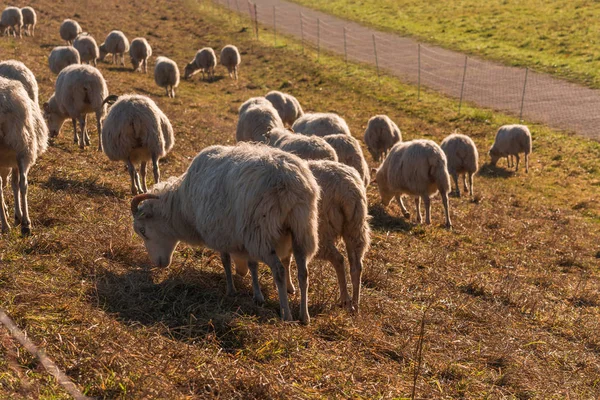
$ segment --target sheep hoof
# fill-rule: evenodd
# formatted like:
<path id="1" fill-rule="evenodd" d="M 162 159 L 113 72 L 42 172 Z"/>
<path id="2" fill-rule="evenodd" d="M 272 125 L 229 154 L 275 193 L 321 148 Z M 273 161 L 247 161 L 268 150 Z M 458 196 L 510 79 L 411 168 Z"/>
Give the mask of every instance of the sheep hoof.
<path id="1" fill-rule="evenodd" d="M 230 289 L 227 289 L 226 292 L 226 296 L 229 297 L 235 297 L 237 294 L 237 290 L 234 288 Z"/>
<path id="2" fill-rule="evenodd" d="M 308 314 L 302 313 L 301 314 L 299 318 L 300 323 L 304 325 L 309 325 L 310 323 L 310 318 Z"/>
<path id="3" fill-rule="evenodd" d="M 29 226 L 22 226 L 21 228 L 21 232 L 22 236 L 30 236 L 31 234 L 31 230 Z"/>
<path id="4" fill-rule="evenodd" d="M 6 234 L 9 233 L 9 232 L 11 228 L 9 224 L 8 223 L 4 226 L 2 226 L 2 230 L 1 232 L 2 234 Z"/>
<path id="5" fill-rule="evenodd" d="M 257 294 L 259 295 L 254 295 L 253 298 L 254 303 L 259 306 L 263 306 L 265 304 L 265 300 L 263 295 L 261 294 Z"/>
<path id="6" fill-rule="evenodd" d="M 410 219 L 411 215 L 409 212 L 404 212 L 406 213 L 403 213 L 404 218 L 406 219 Z"/>
<path id="7" fill-rule="evenodd" d="M 287 293 L 290 295 L 294 295 L 295 293 L 295 288 L 292 284 L 292 286 L 288 286 L 287 289 Z"/>
<path id="8" fill-rule="evenodd" d="M 453 227 L 451 223 L 449 223 L 445 225 L 446 229 L 451 230 L 453 229 Z"/>

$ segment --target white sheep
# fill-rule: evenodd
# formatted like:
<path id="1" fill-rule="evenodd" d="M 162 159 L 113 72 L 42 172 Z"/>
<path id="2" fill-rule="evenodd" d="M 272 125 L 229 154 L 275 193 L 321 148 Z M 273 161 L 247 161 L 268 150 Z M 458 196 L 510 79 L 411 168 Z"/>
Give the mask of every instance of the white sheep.
<path id="1" fill-rule="evenodd" d="M 448 171 L 455 183 L 457 196 L 460 197 L 460 191 L 458 181 L 458 175 L 463 174 L 463 183 L 465 191 L 469 190 L 471 196 L 473 196 L 473 177 L 478 169 L 478 159 L 479 157 L 477 147 L 471 138 L 465 135 L 454 133 L 445 138 L 442 142 L 440 146 L 446 155 Z M 467 189 L 467 177 L 469 184 Z"/>
<path id="2" fill-rule="evenodd" d="M 214 70 L 217 64 L 217 60 L 216 55 L 213 49 L 208 47 L 206 47 L 201 49 L 196 53 L 195 58 L 191 62 L 186 65 L 184 73 L 184 78 L 189 79 L 193 75 L 199 71 L 202 73 L 202 80 L 204 80 L 204 74 L 206 73 L 208 79 L 214 79 Z"/>
<path id="3" fill-rule="evenodd" d="M 55 74 L 59 74 L 66 66 L 74 64 L 80 64 L 81 61 L 79 53 L 74 47 L 70 46 L 58 46 L 53 49 L 50 54 L 48 59 L 49 65 L 50 70 Z"/>
<path id="4" fill-rule="evenodd" d="M 292 126 L 298 118 L 304 115 L 303 109 L 297 99 L 292 95 L 278 91 L 271 91 L 264 97 L 269 101 L 270 101 L 279 114 L 284 123 Z"/>
<path id="5" fill-rule="evenodd" d="M 311 135 L 322 136 L 341 134 L 351 135 L 349 127 L 343 118 L 336 114 L 332 113 L 309 113 L 303 115 L 295 121 L 291 128 L 295 131 L 294 132 Z"/>
<path id="6" fill-rule="evenodd" d="M 97 66 L 97 60 L 100 56 L 99 48 L 95 40 L 92 36 L 87 33 L 81 33 L 73 42 L 73 47 L 78 51 L 80 58 L 80 62 L 83 63 L 94 64 L 92 65 Z"/>
<path id="7" fill-rule="evenodd" d="M 150 45 L 146 39 L 142 37 L 139 37 L 132 40 L 129 52 L 132 65 L 133 65 L 133 72 L 137 71 L 141 68 L 143 68 L 143 72 L 147 74 L 147 63 L 148 59 L 152 54 L 152 49 Z"/>
<path id="8" fill-rule="evenodd" d="M 27 7 L 21 8 L 21 12 L 23 17 L 23 28 L 25 29 L 25 33 L 30 36 L 34 36 L 34 32 L 37 21 L 37 16 L 35 11 L 32 7 L 26 6 Z"/>
<path id="9" fill-rule="evenodd" d="M 47 120 L 50 133 L 50 137 L 57 137 L 64 122 L 68 118 L 72 118 L 74 133 L 74 142 L 79 144 L 80 148 L 90 144 L 90 139 L 86 127 L 86 114 L 94 112 L 96 116 L 99 138 L 98 151 L 102 151 L 101 123 L 106 111 L 104 100 L 108 95 L 107 85 L 100 71 L 90 65 L 69 65 L 61 71 L 56 81 L 55 92 L 47 103 L 43 103 L 44 113 Z M 79 120 L 80 128 L 80 135 L 78 141 L 77 128 L 77 120 Z"/>
<path id="10" fill-rule="evenodd" d="M 239 107 L 238 111 L 238 115 L 240 115 L 244 112 L 250 107 L 255 105 L 272 106 L 272 104 L 264 97 L 252 97 L 246 101 Z"/>
<path id="11" fill-rule="evenodd" d="M 14 38 L 18 32 L 19 38 L 22 38 L 23 16 L 20 8 L 14 7 L 6 7 L 3 11 L 0 17 L 0 35 L 4 34 L 7 29 L 12 29 L 13 34 Z"/>
<path id="12" fill-rule="evenodd" d="M 440 147 L 434 142 L 430 140 L 415 140 L 407 142 L 400 142 L 393 147 L 381 165 L 376 171 L 376 180 L 383 205 L 387 207 L 395 196 L 406 219 L 411 217 L 405 206 L 401 196 L 407 194 L 415 197 L 418 224 L 423 222 L 420 209 L 420 198 L 424 201 L 426 212 L 426 223 L 430 224 L 431 201 L 430 197 L 434 195 L 439 191 L 442 198 L 446 220 L 446 227 L 451 228 L 448 197 L 450 189 L 450 179 L 447 168 L 446 156 Z"/>
<path id="13" fill-rule="evenodd" d="M 75 21 L 70 19 L 65 19 L 61 24 L 59 29 L 60 37 L 67 42 L 68 45 L 71 45 L 74 39 L 81 33 L 82 33 L 82 29 L 79 24 Z"/>
<path id="14" fill-rule="evenodd" d="M 108 114 L 103 122 L 102 129 L 102 140 L 104 153 L 113 161 L 124 161 L 127 166 L 131 180 L 131 190 L 134 195 L 147 192 L 146 179 L 146 163 L 152 161 L 154 180 L 155 185 L 160 181 L 159 159 L 165 157 L 174 145 L 174 138 L 173 129 L 169 120 L 152 99 L 139 95 L 125 95 L 120 97 L 109 110 Z M 140 179 L 134 165 L 140 162 L 141 185 Z"/>
<path id="15" fill-rule="evenodd" d="M 276 110 L 270 105 L 260 104 L 252 105 L 244 109 L 243 113 L 240 113 L 236 130 L 236 142 L 245 141 L 264 142 L 264 135 L 273 129 L 278 128 L 285 128 Z"/>
<path id="16" fill-rule="evenodd" d="M 39 94 L 38 85 L 35 76 L 31 70 L 25 66 L 22 62 L 14 60 L 9 60 L 0 62 L 0 76 L 13 80 L 19 81 L 23 86 L 28 94 L 30 99 L 33 100 L 34 104 L 39 107 L 38 102 L 38 92 Z"/>
<path id="17" fill-rule="evenodd" d="M 356 169 L 362 179 L 365 186 L 368 186 L 370 182 L 370 177 L 369 168 L 364 156 L 359 142 L 352 136 L 345 134 L 339 134 L 335 135 L 327 135 L 322 138 L 335 149 L 339 162 L 347 165 Z"/>
<path id="18" fill-rule="evenodd" d="M 519 153 L 525 153 L 526 173 L 528 173 L 528 163 L 529 155 L 532 151 L 532 141 L 531 134 L 527 126 L 523 125 L 503 125 L 497 132 L 494 143 L 490 149 L 489 154 L 491 158 L 491 164 L 495 166 L 500 157 L 506 157 L 509 169 L 511 167 L 512 157 L 516 156 L 516 171 L 518 171 L 520 158 Z"/>
<path id="19" fill-rule="evenodd" d="M 375 162 L 380 162 L 381 158 L 386 156 L 388 151 L 398 142 L 402 141 L 402 136 L 399 128 L 387 115 L 377 115 L 369 119 L 367 127 L 364 134 L 364 141 Z"/>
<path id="20" fill-rule="evenodd" d="M 326 142 L 323 138 L 312 136 L 297 135 L 283 128 L 275 128 L 265 133 L 263 142 L 269 145 L 294 154 L 305 160 L 325 160 L 338 161 L 338 157 L 333 147 Z"/>
<path id="21" fill-rule="evenodd" d="M 18 82 L 0 77 L 0 218 L 2 226 L 2 232 L 8 232 L 10 228 L 6 212 L 3 189 L 8 178 L 8 170 L 12 169 L 12 176 L 11 180 L 15 204 L 15 218 L 16 224 L 20 224 L 22 234 L 31 234 L 31 223 L 28 212 L 27 194 L 28 186 L 28 173 L 30 168 L 41 154 L 47 149 L 48 135 L 48 130 L 40 111 L 39 106 L 30 99 L 23 86 Z"/>
<path id="22" fill-rule="evenodd" d="M 235 78 L 233 79 L 238 80 L 238 67 L 241 61 L 241 57 L 239 52 L 236 46 L 232 45 L 227 45 L 221 50 L 220 57 L 220 64 L 227 68 L 230 78 Z"/>
<path id="23" fill-rule="evenodd" d="M 102 61 L 104 60 L 107 54 L 112 54 L 112 59 L 111 64 L 117 64 L 120 56 L 122 66 L 126 65 L 125 64 L 124 59 L 124 55 L 128 52 L 130 47 L 129 42 L 127 38 L 122 31 L 116 30 L 112 30 L 107 36 L 104 43 L 99 46 L 100 57 L 98 58 Z"/>
<path id="24" fill-rule="evenodd" d="M 136 233 L 143 239 L 152 263 L 162 267 L 169 266 L 175 248 L 180 241 L 213 249 L 221 253 L 227 280 L 227 294 L 235 293 L 231 271 L 231 255 L 235 260 L 250 261 L 255 301 L 264 302 L 258 281 L 257 263 L 262 262 L 270 266 L 278 291 L 283 320 L 292 320 L 287 296 L 285 272 L 281 260 L 293 254 L 297 265 L 301 296 L 300 321 L 309 324 L 308 301 L 308 263 L 318 249 L 318 202 L 320 190 L 306 162 L 291 154 L 265 146 L 242 143 L 232 147 L 212 146 L 204 149 L 195 157 L 187 171 L 180 179 L 170 184 L 160 184 L 158 194 L 141 194 L 133 198 L 131 207 L 134 218 L 133 226 Z"/>
<path id="25" fill-rule="evenodd" d="M 177 64 L 172 60 L 166 57 L 161 56 L 156 58 L 156 62 L 154 72 L 154 78 L 157 85 L 166 89 L 167 96 L 173 98 L 175 97 L 175 88 L 180 84 L 180 73 Z"/>

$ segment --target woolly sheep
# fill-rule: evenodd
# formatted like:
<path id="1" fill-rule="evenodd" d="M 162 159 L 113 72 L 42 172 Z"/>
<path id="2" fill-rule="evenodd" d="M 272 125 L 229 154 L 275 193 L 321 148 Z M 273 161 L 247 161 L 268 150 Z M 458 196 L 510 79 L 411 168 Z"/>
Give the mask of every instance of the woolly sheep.
<path id="1" fill-rule="evenodd" d="M 136 95 L 125 95 L 120 97 L 109 110 L 108 114 L 103 123 L 102 130 L 102 140 L 104 152 L 111 161 L 124 161 L 127 166 L 131 180 L 131 190 L 134 195 L 147 192 L 146 181 L 146 165 L 148 161 L 152 161 L 154 180 L 155 184 L 160 182 L 159 159 L 165 157 L 172 148 L 174 143 L 173 129 L 170 122 L 166 116 L 158 107 L 155 102 L 146 96 Z M 134 164 L 140 162 L 141 183 Z"/>
<path id="2" fill-rule="evenodd" d="M 255 105 L 272 106 L 272 104 L 264 97 L 252 97 L 246 101 L 239 107 L 238 114 L 240 115 L 244 112 L 250 107 Z"/>
<path id="3" fill-rule="evenodd" d="M 94 64 L 92 65 L 97 66 L 97 60 L 100 55 L 98 46 L 94 38 L 90 35 L 86 33 L 82 33 L 75 39 L 73 43 L 73 47 L 78 51 L 80 58 L 80 62 L 83 63 Z"/>
<path id="4" fill-rule="evenodd" d="M 420 210 L 420 199 L 423 198 L 426 212 L 426 223 L 430 225 L 431 197 L 439 191 L 441 195 L 446 217 L 446 227 L 451 228 L 449 209 L 448 194 L 450 190 L 450 179 L 447 168 L 446 156 L 440 147 L 434 142 L 430 140 L 415 140 L 407 142 L 400 142 L 393 147 L 381 165 L 376 171 L 376 180 L 383 205 L 388 206 L 394 196 L 398 202 L 406 219 L 411 217 L 401 198 L 402 194 L 407 194 L 415 197 L 418 224 L 422 222 L 422 218 Z"/>
<path id="5" fill-rule="evenodd" d="M 0 17 L 0 35 L 4 33 L 7 29 L 12 28 L 13 36 L 16 37 L 17 32 L 20 38 L 22 38 L 23 16 L 20 8 L 14 7 L 6 7 L 3 11 Z"/>
<path id="6" fill-rule="evenodd" d="M 458 175 L 463 174 L 463 180 L 464 190 L 467 191 L 467 176 L 469 183 L 469 191 L 471 196 L 473 196 L 473 177 L 478 168 L 478 152 L 475 144 L 471 138 L 465 135 L 454 133 L 445 138 L 442 142 L 440 146 L 446 155 L 448 171 L 455 183 L 456 189 L 456 195 L 460 198 L 460 193 L 458 181 Z"/>
<path id="7" fill-rule="evenodd" d="M 291 95 L 277 91 L 271 91 L 264 97 L 271 102 L 273 106 L 277 111 L 284 123 L 292 126 L 298 118 L 304 115 L 303 109 L 297 99 Z"/>
<path id="8" fill-rule="evenodd" d="M 227 45 L 221 50 L 220 57 L 220 64 L 227 68 L 229 73 L 230 78 L 235 78 L 233 79 L 238 80 L 238 67 L 241 61 L 240 54 L 236 46 L 232 45 Z"/>
<path id="9" fill-rule="evenodd" d="M 525 153 L 526 173 L 528 173 L 528 163 L 529 155 L 532 151 L 532 141 L 531 134 L 527 126 L 523 125 L 503 125 L 497 132 L 494 143 L 490 149 L 489 154 L 491 158 L 491 164 L 495 166 L 500 157 L 506 157 L 509 169 L 511 166 L 512 156 L 516 156 L 516 171 L 518 171 L 520 158 L 519 153 Z"/>
<path id="10" fill-rule="evenodd" d="M 81 60 L 78 50 L 71 46 L 58 46 L 53 49 L 50 54 L 49 59 L 49 66 L 51 71 L 55 74 L 59 74 L 66 66 L 74 64 L 80 64 Z"/>
<path id="11" fill-rule="evenodd" d="M 316 136 L 312 137 L 294 134 L 283 128 L 275 128 L 265 134 L 265 143 L 272 147 L 278 148 L 296 155 L 305 160 L 325 160 L 338 161 L 337 155 L 334 149 L 322 138 Z"/>
<path id="12" fill-rule="evenodd" d="M 99 46 L 100 60 L 103 61 L 107 54 L 112 54 L 112 59 L 111 64 L 117 64 L 120 55 L 121 61 L 121 65 L 124 66 L 125 65 L 124 58 L 125 53 L 129 51 L 129 42 L 127 38 L 122 31 L 116 30 L 112 30 L 107 36 L 104 43 Z"/>
<path id="13" fill-rule="evenodd" d="M 277 288 L 284 321 L 292 319 L 287 296 L 285 272 L 281 259 L 294 255 L 297 264 L 301 295 L 300 320 L 309 324 L 308 301 L 308 271 L 307 264 L 316 252 L 318 245 L 318 202 L 320 190 L 306 162 L 291 154 L 265 146 L 242 143 L 232 147 L 214 146 L 207 147 L 195 157 L 186 173 L 172 184 L 161 184 L 157 194 L 141 194 L 133 198 L 131 205 L 134 230 L 143 239 L 151 260 L 154 264 L 164 267 L 170 265 L 173 252 L 179 241 L 211 248 L 221 253 L 227 280 L 227 294 L 235 293 L 231 271 L 231 259 L 250 261 L 255 301 L 263 303 L 264 299 L 258 283 L 257 261 L 270 266 Z"/>
<path id="14" fill-rule="evenodd" d="M 196 53 L 195 58 L 191 62 L 186 65 L 184 73 L 184 78 L 189 79 L 193 75 L 199 71 L 202 73 L 202 80 L 204 80 L 204 74 L 207 74 L 208 79 L 214 79 L 214 70 L 217 64 L 217 60 L 216 55 L 213 49 L 208 47 L 206 47 L 201 49 Z"/>
<path id="15" fill-rule="evenodd" d="M 55 87 L 55 92 L 47 103 L 43 105 L 50 132 L 50 137 L 57 137 L 64 122 L 68 118 L 72 118 L 74 133 L 74 142 L 79 143 L 80 149 L 91 143 L 86 128 L 86 114 L 94 112 L 97 120 L 97 129 L 99 137 L 98 151 L 102 151 L 101 122 L 106 112 L 106 106 L 103 101 L 108 95 L 107 85 L 99 70 L 89 65 L 70 65 L 63 69 L 58 76 Z M 79 120 L 80 128 L 80 135 L 78 141 L 77 128 L 77 120 Z"/>
<path id="16" fill-rule="evenodd" d="M 245 109 L 239 116 L 236 132 L 236 139 L 238 142 L 245 141 L 264 142 L 264 135 L 276 128 L 285 128 L 276 110 L 270 105 L 258 104 L 260 105 L 253 105 Z"/>
<path id="17" fill-rule="evenodd" d="M 173 98 L 175 97 L 175 88 L 179 85 L 180 79 L 180 74 L 176 63 L 172 60 L 166 57 L 161 56 L 157 57 L 154 72 L 154 78 L 157 85 L 166 89 L 167 96 Z"/>
<path id="18" fill-rule="evenodd" d="M 142 37 L 139 37 L 132 40 L 129 52 L 134 72 L 139 70 L 143 66 L 143 72 L 147 74 L 147 63 L 148 59 L 152 54 L 152 50 L 150 45 L 146 39 Z"/>
<path id="19" fill-rule="evenodd" d="M 25 33 L 30 36 L 34 36 L 34 32 L 37 21 L 37 16 L 35 10 L 31 7 L 28 6 L 20 9 L 23 17 L 23 28 L 25 29 Z"/>
<path id="20" fill-rule="evenodd" d="M 2 232 L 8 232 L 10 228 L 6 212 L 3 191 L 8 174 L 8 170 L 12 168 L 12 176 L 11 180 L 15 204 L 15 223 L 21 225 L 21 232 L 25 235 L 30 234 L 31 228 L 31 222 L 29 217 L 27 197 L 28 183 L 27 177 L 30 168 L 41 154 L 47 149 L 48 131 L 38 106 L 29 97 L 23 86 L 18 82 L 0 77 L 0 218 L 2 226 Z"/>
<path id="21" fill-rule="evenodd" d="M 67 42 L 68 45 L 71 45 L 74 39 L 81 33 L 82 33 L 82 29 L 79 24 L 75 21 L 70 19 L 65 19 L 61 24 L 59 29 L 60 37 Z"/>
<path id="22" fill-rule="evenodd" d="M 310 114 L 305 114 L 296 120 L 292 126 L 294 132 L 311 135 L 322 136 L 341 134 L 339 133 L 350 135 L 350 130 L 344 119 L 338 115 L 333 113 L 308 113 Z"/>
<path id="23" fill-rule="evenodd" d="M 402 141 L 402 138 L 400 130 L 396 124 L 386 115 L 377 115 L 369 119 L 364 135 L 364 141 L 375 162 L 380 162 L 382 156 L 385 158 L 389 150 L 398 142 Z"/>
<path id="24" fill-rule="evenodd" d="M 38 92 L 39 94 L 38 85 L 35 76 L 31 70 L 25 66 L 22 62 L 14 60 L 9 60 L 0 62 L 0 76 L 13 80 L 19 81 L 23 86 L 28 94 L 29 98 L 33 101 L 36 106 L 39 107 L 38 102 Z"/>
<path id="25" fill-rule="evenodd" d="M 335 149 L 339 162 L 347 165 L 356 169 L 362 179 L 365 186 L 369 186 L 370 180 L 369 168 L 365 159 L 359 142 L 352 136 L 345 134 L 338 134 L 336 135 L 331 135 L 325 136 L 322 138 Z"/>

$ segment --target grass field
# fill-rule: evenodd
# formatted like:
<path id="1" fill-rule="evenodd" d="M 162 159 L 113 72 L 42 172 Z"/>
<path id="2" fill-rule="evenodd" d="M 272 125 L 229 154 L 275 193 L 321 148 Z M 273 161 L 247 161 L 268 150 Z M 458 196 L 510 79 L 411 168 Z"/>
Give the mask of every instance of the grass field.
<path id="1" fill-rule="evenodd" d="M 596 88 L 600 87 L 600 53 L 598 49 L 599 40 L 595 23 L 600 16 L 600 3 L 587 0 L 535 0 L 531 1 L 507 0 L 422 1 L 414 0 L 292 0 L 298 3 L 381 29 L 397 32 L 449 48 L 500 61 L 510 65 L 527 66 L 586 84 Z"/>
<path id="2" fill-rule="evenodd" d="M 433 93 L 422 94 L 422 102 L 416 102 L 416 89 L 384 76 L 380 87 L 368 67 L 352 65 L 347 75 L 341 59 L 322 54 L 320 63 L 298 56 L 298 44 L 287 38 L 285 47 L 251 41 L 251 32 L 225 11 L 190 1 L 145 1 L 89 0 L 85 3 L 39 0 L 31 4 L 40 11 L 38 36 L 19 40 L 0 38 L 0 55 L 24 61 L 37 75 L 42 101 L 51 95 L 55 78 L 46 65 L 51 47 L 61 44 L 57 29 L 62 18 L 74 18 L 100 42 L 111 29 L 121 28 L 130 39 L 144 35 L 153 46 L 153 55 L 169 55 L 182 69 L 198 48 L 209 45 L 216 49 L 233 42 L 243 51 L 239 82 L 231 81 L 221 66 L 216 82 L 182 81 L 176 99 L 167 99 L 151 77 L 104 63 L 98 64 L 113 94 L 135 92 L 151 96 L 171 120 L 176 133 L 176 146 L 160 166 L 164 178 L 182 173 L 196 153 L 207 145 L 233 143 L 238 107 L 246 99 L 277 88 L 295 94 L 307 111 L 333 111 L 345 117 L 355 136 L 360 138 L 370 116 L 385 112 L 401 127 L 405 140 L 424 137 L 439 141 L 456 129 L 473 137 L 480 150 L 482 169 L 475 179 L 476 200 L 451 198 L 452 231 L 444 230 L 440 200 L 434 200 L 432 226 L 418 226 L 401 218 L 397 205 L 382 210 L 375 185 L 368 188 L 372 219 L 372 248 L 366 256 L 361 314 L 353 317 L 336 306 L 337 288 L 332 266 L 317 261 L 310 264 L 309 308 L 312 318 L 310 327 L 281 323 L 277 314 L 278 302 L 269 271 L 262 269 L 261 280 L 267 303 L 263 308 L 252 304 L 250 280 L 235 277 L 239 296 L 225 297 L 225 280 L 218 253 L 179 245 L 170 269 L 151 269 L 142 241 L 132 233 L 128 176 L 125 168 L 93 150 L 98 136 L 91 129 L 92 147 L 81 152 L 72 142 L 69 124 L 30 173 L 29 203 L 34 235 L 23 239 L 16 230 L 0 239 L 0 304 L 87 395 L 102 398 L 341 398 L 407 398 L 417 369 L 416 398 L 598 398 L 600 394 L 600 247 L 596 236 L 600 226 L 600 144 L 533 125 L 534 147 L 529 174 L 483 165 L 498 126 L 515 120 L 490 111 L 466 107 L 461 117 L 456 115 L 456 102 Z M 0 398 L 67 399 L 67 395 L 42 368 L 0 327 Z M 298 315 L 298 298 L 292 298 L 292 313 Z M 419 341 L 422 345 L 422 363 L 415 354 Z"/>

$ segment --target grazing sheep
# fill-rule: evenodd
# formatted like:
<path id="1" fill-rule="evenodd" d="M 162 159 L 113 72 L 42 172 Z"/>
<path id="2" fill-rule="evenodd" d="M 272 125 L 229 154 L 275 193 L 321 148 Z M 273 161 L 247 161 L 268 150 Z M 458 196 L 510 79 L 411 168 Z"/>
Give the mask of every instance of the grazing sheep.
<path id="1" fill-rule="evenodd" d="M 345 134 L 338 134 L 336 135 L 331 135 L 325 136 L 322 138 L 335 149 L 339 162 L 347 165 L 356 169 L 362 179 L 365 186 L 369 186 L 370 180 L 369 168 L 365 159 L 359 142 L 352 136 Z"/>
<path id="2" fill-rule="evenodd" d="M 175 88 L 179 85 L 180 79 L 180 74 L 176 63 L 172 60 L 166 57 L 161 56 L 157 57 L 154 72 L 154 78 L 157 85 L 166 89 L 166 93 L 168 97 L 173 98 L 175 97 Z"/>
<path id="3" fill-rule="evenodd" d="M 13 80 L 19 81 L 23 86 L 31 99 L 38 108 L 38 94 L 39 93 L 38 86 L 35 76 L 31 70 L 25 66 L 22 62 L 14 60 L 9 60 L 0 62 L 0 76 Z"/>
<path id="4" fill-rule="evenodd" d="M 420 199 L 423 198 L 426 211 L 426 223 L 431 224 L 430 214 L 431 208 L 430 197 L 440 191 L 445 211 L 446 227 L 451 228 L 449 209 L 448 194 L 450 190 L 450 179 L 447 168 L 446 156 L 440 147 L 434 142 L 430 140 L 413 140 L 413 141 L 397 143 L 390 151 L 388 155 L 376 172 L 376 180 L 383 205 L 388 206 L 394 196 L 397 200 L 406 219 L 411 217 L 401 198 L 402 194 L 407 194 L 415 197 L 418 224 L 422 222 L 422 218 L 420 210 Z"/>
<path id="5" fill-rule="evenodd" d="M 106 112 L 106 107 L 104 100 L 108 95 L 107 85 L 99 70 L 89 65 L 70 65 L 63 69 L 58 76 L 55 87 L 55 92 L 47 103 L 43 105 L 50 132 L 50 137 L 57 137 L 64 122 L 68 118 L 72 119 L 74 131 L 74 142 L 79 144 L 80 148 L 90 144 L 90 139 L 86 127 L 86 114 L 94 112 L 97 120 L 97 129 L 99 137 L 98 151 L 102 151 L 101 122 Z M 79 142 L 77 132 L 77 120 L 79 120 L 80 130 Z"/>
<path id="6" fill-rule="evenodd" d="M 152 54 L 152 50 L 150 45 L 146 39 L 141 37 L 132 40 L 129 52 L 134 72 L 139 70 L 143 66 L 143 72 L 147 74 L 147 63 L 148 59 Z"/>
<path id="7" fill-rule="evenodd" d="M 3 193 L 5 182 L 8 178 L 9 169 L 13 170 L 11 180 L 15 205 L 15 223 L 21 225 L 21 232 L 25 235 L 30 234 L 31 228 L 31 223 L 28 212 L 27 194 L 28 186 L 27 176 L 30 168 L 36 160 L 47 149 L 48 130 L 42 116 L 38 105 L 31 100 L 24 88 L 20 83 L 0 77 L 0 218 L 2 226 L 2 232 L 8 232 L 10 228 L 8 221 Z"/>
<path id="8" fill-rule="evenodd" d="M 100 56 L 99 49 L 95 40 L 92 36 L 87 33 L 82 33 L 75 39 L 73 43 L 73 47 L 78 51 L 80 58 L 80 62 L 83 63 L 94 64 L 92 65 L 97 66 L 97 60 Z"/>
<path id="9" fill-rule="evenodd" d="M 304 115 L 303 109 L 297 99 L 291 95 L 277 91 L 271 91 L 264 97 L 269 101 L 270 101 L 279 114 L 284 123 L 292 126 L 298 118 Z"/>
<path id="10" fill-rule="evenodd" d="M 525 153 L 526 173 L 528 173 L 528 163 L 529 155 L 532 151 L 532 141 L 531 134 L 527 126 L 523 125 L 503 125 L 497 132 L 494 143 L 490 149 L 489 154 L 491 158 L 491 164 L 495 166 L 500 157 L 507 157 L 507 162 L 509 169 L 511 166 L 512 156 L 516 156 L 516 171 L 518 171 L 520 158 L 519 153 Z"/>
<path id="11" fill-rule="evenodd" d="M 82 29 L 79 24 L 75 21 L 70 19 L 65 19 L 61 24 L 59 29 L 60 37 L 67 42 L 68 45 L 71 45 L 74 39 L 81 33 L 82 33 Z"/>
<path id="12" fill-rule="evenodd" d="M 314 136 L 312 137 L 301 135 L 297 135 L 290 132 L 283 128 L 275 128 L 264 134 L 264 142 L 270 146 L 292 153 L 305 160 L 325 160 L 338 161 L 337 155 L 334 149 L 322 138 Z"/>
<path id="13" fill-rule="evenodd" d="M 264 97 L 252 97 L 246 101 L 240 106 L 238 111 L 238 115 L 240 115 L 247 110 L 250 106 L 259 105 L 267 106 L 268 107 L 273 105 Z"/>
<path id="14" fill-rule="evenodd" d="M 14 7 L 6 7 L 3 11 L 0 17 L 0 35 L 4 34 L 7 29 L 11 28 L 14 36 L 15 38 L 18 32 L 19 38 L 22 38 L 23 16 L 20 8 Z"/>
<path id="15" fill-rule="evenodd" d="M 332 113 L 308 113 L 310 114 L 305 114 L 296 120 L 292 126 L 294 132 L 311 135 L 322 136 L 333 135 L 343 133 L 341 134 L 351 135 L 350 130 L 343 118 L 336 114 Z"/>
<path id="16" fill-rule="evenodd" d="M 157 194 L 142 194 L 133 198 L 131 205 L 134 230 L 143 239 L 151 260 L 156 265 L 164 267 L 170 265 L 173 252 L 179 241 L 211 248 L 221 253 L 227 280 L 227 294 L 235 293 L 231 271 L 231 255 L 237 260 L 250 261 L 255 301 L 264 302 L 258 281 L 257 262 L 263 262 L 270 267 L 277 286 L 283 319 L 287 321 L 292 319 L 287 296 L 285 272 L 281 259 L 294 255 L 297 264 L 301 295 L 300 320 L 309 324 L 308 301 L 308 262 L 318 249 L 318 202 L 320 190 L 306 162 L 291 154 L 262 145 L 241 144 L 233 147 L 213 146 L 206 148 L 195 157 L 187 171 L 179 180 L 170 184 L 161 184 Z"/>
<path id="17" fill-rule="evenodd" d="M 25 29 L 25 33 L 29 36 L 34 36 L 34 32 L 37 21 L 37 16 L 35 10 L 31 7 L 28 6 L 20 9 L 23 17 L 23 28 Z"/>
<path id="18" fill-rule="evenodd" d="M 364 135 L 364 141 L 375 162 L 380 162 L 382 155 L 384 159 L 389 150 L 398 142 L 402 141 L 402 138 L 400 130 L 396 124 L 386 115 L 377 115 L 369 119 Z"/>
<path id="19" fill-rule="evenodd" d="M 76 64 L 80 64 L 81 60 L 78 50 L 71 46 L 58 46 L 53 49 L 50 54 L 49 59 L 49 66 L 51 71 L 55 74 L 59 74 L 63 69 L 69 65 Z"/>
<path id="20" fill-rule="evenodd" d="M 285 128 L 276 110 L 270 105 L 259 104 L 261 105 L 253 105 L 244 109 L 244 110 L 239 116 L 236 132 L 236 139 L 238 142 L 243 141 L 263 142 L 266 134 L 273 129 L 278 128 Z"/>
<path id="21" fill-rule="evenodd" d="M 446 155 L 448 171 L 455 183 L 456 189 L 456 195 L 460 198 L 460 193 L 458 181 L 458 175 L 463 173 L 463 180 L 464 190 L 467 191 L 467 176 L 469 181 L 469 191 L 471 196 L 473 196 L 473 177 L 478 168 L 478 153 L 476 145 L 470 137 L 461 134 L 453 133 L 444 139 L 440 146 Z"/>
<path id="22" fill-rule="evenodd" d="M 230 78 L 235 78 L 233 79 L 238 80 L 238 67 L 241 61 L 240 54 L 236 46 L 232 45 L 227 45 L 221 50 L 220 57 L 220 64 L 226 67 L 228 70 Z"/>
<path id="23" fill-rule="evenodd" d="M 112 54 L 112 59 L 111 64 L 117 64 L 120 55 L 121 61 L 121 65 L 125 66 L 124 58 L 124 54 L 130 50 L 129 42 L 126 36 L 121 31 L 117 30 L 112 30 L 107 36 L 104 43 L 99 46 L 100 57 L 98 58 L 102 61 L 104 60 L 107 54 Z"/>
<path id="24" fill-rule="evenodd" d="M 207 47 L 201 49 L 196 53 L 195 57 L 191 62 L 186 65 L 184 73 L 184 79 L 189 79 L 193 75 L 199 71 L 201 71 L 202 75 L 202 80 L 204 80 L 204 74 L 207 74 L 208 79 L 214 79 L 214 70 L 217 64 L 217 60 L 215 52 L 212 48 Z"/>
<path id="25" fill-rule="evenodd" d="M 125 95 L 119 97 L 109 111 L 103 123 L 102 130 L 102 140 L 104 152 L 111 161 L 124 161 L 127 165 L 131 180 L 131 190 L 134 195 L 147 192 L 146 179 L 146 165 L 148 161 L 152 161 L 155 184 L 160 182 L 159 159 L 165 157 L 172 148 L 174 143 L 173 129 L 170 122 L 166 116 L 158 107 L 155 102 L 146 96 L 136 95 Z M 134 164 L 140 162 L 141 183 Z"/>

